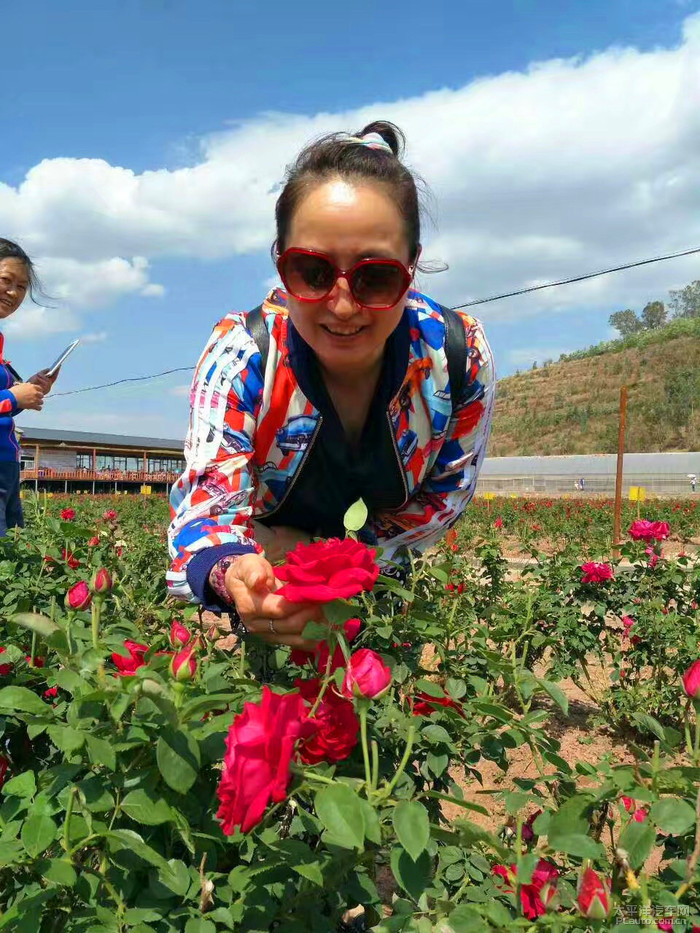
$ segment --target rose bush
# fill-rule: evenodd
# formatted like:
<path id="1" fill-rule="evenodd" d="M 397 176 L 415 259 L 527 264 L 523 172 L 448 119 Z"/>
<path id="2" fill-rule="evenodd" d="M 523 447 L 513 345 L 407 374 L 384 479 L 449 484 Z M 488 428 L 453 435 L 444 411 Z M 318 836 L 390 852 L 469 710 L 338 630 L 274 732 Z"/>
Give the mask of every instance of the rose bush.
<path id="1" fill-rule="evenodd" d="M 377 576 L 371 552 L 351 541 L 356 596 L 339 596 L 337 542 L 276 570 L 286 585 L 326 586 L 328 625 L 311 624 L 309 633 L 326 647 L 302 656 L 248 637 L 230 649 L 211 639 L 196 608 L 170 605 L 163 584 L 165 502 L 120 499 L 106 520 L 103 500 L 77 500 L 71 522 L 60 519 L 61 500 L 28 501 L 28 528 L 0 541 L 1 634 L 0 735 L 0 929 L 44 933 L 216 933 L 223 930 L 333 933 L 361 926 L 345 912 L 362 908 L 365 927 L 381 933 L 459 933 L 472 930 L 599 930 L 636 912 L 687 931 L 700 924 L 696 843 L 700 729 L 682 678 L 698 659 L 699 567 L 690 557 L 663 559 L 651 570 L 643 541 L 628 543 L 619 561 L 603 549 L 585 555 L 612 568 L 604 582 L 583 582 L 581 547 L 535 556 L 524 574 L 514 580 L 499 548 L 501 532 L 490 519 L 482 540 L 466 556 L 461 525 L 455 538 L 425 558 L 415 559 L 408 584 Z M 627 728 L 627 758 L 566 761 L 557 736 L 568 721 L 568 701 L 560 681 L 569 676 L 593 693 L 585 673 L 595 663 L 609 675 L 597 705 L 609 728 Z M 89 602 L 66 600 L 66 594 L 104 568 L 113 583 Z M 481 784 L 487 762 L 502 769 L 504 781 Z M 59 560 L 64 547 L 81 566 Z M 511 781 L 513 757 L 521 765 Z"/>

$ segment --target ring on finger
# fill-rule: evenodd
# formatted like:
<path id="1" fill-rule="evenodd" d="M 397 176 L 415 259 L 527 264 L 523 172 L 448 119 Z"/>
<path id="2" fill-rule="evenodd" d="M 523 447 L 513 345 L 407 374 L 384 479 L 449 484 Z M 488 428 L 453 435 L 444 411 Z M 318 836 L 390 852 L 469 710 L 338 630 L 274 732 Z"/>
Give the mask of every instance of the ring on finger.
<path id="1" fill-rule="evenodd" d="M 270 633 L 274 634 L 278 634 L 277 630 L 275 628 L 274 623 L 275 622 L 271 619 L 268 620 L 269 629 Z"/>

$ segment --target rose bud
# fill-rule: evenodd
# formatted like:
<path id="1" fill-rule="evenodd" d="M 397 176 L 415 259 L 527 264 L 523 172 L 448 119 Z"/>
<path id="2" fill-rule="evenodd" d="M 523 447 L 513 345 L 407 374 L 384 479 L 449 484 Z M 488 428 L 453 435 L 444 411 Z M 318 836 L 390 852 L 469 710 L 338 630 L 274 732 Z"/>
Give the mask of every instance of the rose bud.
<path id="1" fill-rule="evenodd" d="M 693 699 L 700 699 L 700 660 L 696 660 L 688 669 L 683 676 L 683 684 L 687 696 Z"/>
<path id="2" fill-rule="evenodd" d="M 190 680 L 195 676 L 197 665 L 196 659 L 194 655 L 194 644 L 184 648 L 173 656 L 170 667 L 170 671 L 173 678 L 177 681 L 185 681 Z"/>
<path id="3" fill-rule="evenodd" d="M 94 547 L 99 545 L 99 537 L 97 536 L 92 536 L 87 542 L 87 546 L 90 547 Z"/>
<path id="4" fill-rule="evenodd" d="M 610 915 L 612 904 L 609 883 L 598 875 L 592 868 L 588 867 L 584 871 L 580 878 L 576 902 L 582 915 L 588 919 L 599 920 L 605 919 Z"/>
<path id="5" fill-rule="evenodd" d="M 184 646 L 188 644 L 192 638 L 191 634 L 186 627 L 176 620 L 172 620 L 169 636 L 170 643 L 173 647 Z"/>
<path id="6" fill-rule="evenodd" d="M 88 585 L 85 581 L 80 581 L 68 590 L 66 596 L 66 604 L 68 608 L 79 611 L 87 609 L 91 605 L 92 597 Z"/>
<path id="7" fill-rule="evenodd" d="M 113 584 L 112 578 L 109 572 L 104 568 L 100 568 L 94 575 L 91 582 L 91 589 L 94 594 L 105 594 L 111 592 Z"/>
<path id="8" fill-rule="evenodd" d="M 374 699 L 384 694 L 388 689 L 392 679 L 391 670 L 382 660 L 380 656 L 370 649 L 361 649 L 350 656 L 341 691 L 343 695 L 350 698 L 354 696 Z"/>

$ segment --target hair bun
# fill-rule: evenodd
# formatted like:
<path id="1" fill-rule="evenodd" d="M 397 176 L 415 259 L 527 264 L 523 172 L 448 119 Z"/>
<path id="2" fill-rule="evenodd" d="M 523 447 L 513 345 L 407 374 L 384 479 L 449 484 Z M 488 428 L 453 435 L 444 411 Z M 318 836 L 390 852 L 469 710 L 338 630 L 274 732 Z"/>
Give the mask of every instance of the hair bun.
<path id="1" fill-rule="evenodd" d="M 374 133 L 378 134 L 388 145 L 391 149 L 392 153 L 398 158 L 402 155 L 405 147 L 405 136 L 398 126 L 388 121 L 373 121 L 356 134 L 359 137 L 363 137 L 369 134 Z"/>

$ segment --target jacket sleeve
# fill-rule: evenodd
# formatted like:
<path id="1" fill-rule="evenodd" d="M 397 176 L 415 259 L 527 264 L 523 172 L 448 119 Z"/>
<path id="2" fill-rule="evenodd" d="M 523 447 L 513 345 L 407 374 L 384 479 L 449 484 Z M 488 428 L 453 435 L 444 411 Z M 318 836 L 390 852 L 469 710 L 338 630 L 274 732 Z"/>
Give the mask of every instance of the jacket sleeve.
<path id="1" fill-rule="evenodd" d="M 172 489 L 170 498 L 171 520 L 168 536 L 171 566 L 166 578 L 170 593 L 177 598 L 203 604 L 205 608 L 219 612 L 230 608 L 222 605 L 208 584 L 209 573 L 214 564 L 225 556 L 259 551 L 252 536 L 252 518 L 256 484 L 251 462 L 254 452 L 257 417 L 262 396 L 261 356 L 253 339 L 244 326 L 242 315 L 230 315 L 218 324 L 197 366 L 190 392 L 190 423 L 185 445 L 185 470 Z"/>
<path id="2" fill-rule="evenodd" d="M 17 404 L 16 399 L 13 393 L 10 389 L 0 391 L 0 415 L 9 416 L 15 416 L 20 410 Z"/>
<path id="3" fill-rule="evenodd" d="M 462 396 L 455 406 L 447 427 L 445 438 L 434 464 L 418 491 L 400 509 L 380 511 L 373 518 L 369 526 L 382 550 L 382 563 L 393 560 L 397 552 L 405 548 L 422 551 L 436 544 L 461 515 L 474 494 L 489 435 L 495 392 L 495 375 L 492 354 L 480 323 L 467 315 L 460 315 L 465 325 L 467 344 L 467 372 Z"/>

